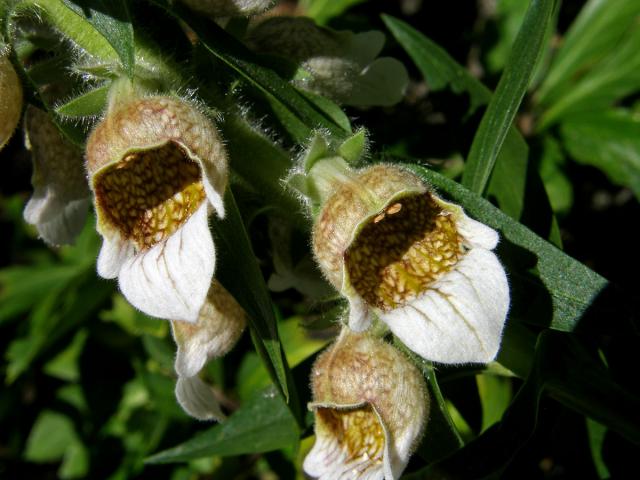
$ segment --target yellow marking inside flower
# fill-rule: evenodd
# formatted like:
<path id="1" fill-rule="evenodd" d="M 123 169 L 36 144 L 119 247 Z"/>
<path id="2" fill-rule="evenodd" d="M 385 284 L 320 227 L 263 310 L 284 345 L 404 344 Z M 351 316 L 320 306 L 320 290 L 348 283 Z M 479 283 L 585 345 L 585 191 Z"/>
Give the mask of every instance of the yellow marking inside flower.
<path id="1" fill-rule="evenodd" d="M 363 228 L 345 253 L 345 263 L 351 284 L 359 295 L 368 303 L 384 310 L 390 310 L 416 297 L 427 289 L 436 279 L 449 270 L 457 263 L 464 252 L 453 218 L 434 201 L 429 193 L 404 198 L 388 207 Z"/>
<path id="2" fill-rule="evenodd" d="M 339 444 L 348 454 L 347 461 L 365 458 L 372 464 L 379 464 L 383 461 L 384 445 L 385 438 L 381 423 L 373 409 L 369 404 L 355 409 L 341 410 L 326 408 L 317 409 L 318 420 L 321 424 L 321 428 L 326 428 L 329 434 L 336 438 Z"/>
<path id="3" fill-rule="evenodd" d="M 97 205 L 108 221 L 119 230 L 123 237 L 134 241 L 139 249 L 147 249 L 173 234 L 197 209 L 205 198 L 200 169 L 197 163 L 190 159 L 180 146 L 170 142 L 160 147 L 128 154 L 119 162 L 100 172 L 95 184 Z"/>

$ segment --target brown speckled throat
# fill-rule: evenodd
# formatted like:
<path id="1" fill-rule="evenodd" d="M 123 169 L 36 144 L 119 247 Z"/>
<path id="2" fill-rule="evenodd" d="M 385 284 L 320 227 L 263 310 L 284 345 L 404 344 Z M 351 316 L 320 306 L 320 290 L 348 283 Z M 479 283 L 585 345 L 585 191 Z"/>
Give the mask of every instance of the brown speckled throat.
<path id="1" fill-rule="evenodd" d="M 174 143 L 170 142 L 160 147 L 128 154 L 119 162 L 100 172 L 94 182 L 97 206 L 106 220 L 119 230 L 123 237 L 134 241 L 139 249 L 149 248 L 174 233 L 197 209 L 205 198 L 199 165 L 187 156 L 181 147 Z"/>
<path id="2" fill-rule="evenodd" d="M 450 269 L 457 263 L 464 251 L 461 239 L 457 232 L 453 218 L 434 201 L 430 194 L 426 193 L 406 197 L 391 203 L 362 229 L 345 253 L 345 263 L 351 284 L 359 295 L 368 303 L 384 310 L 390 310 L 414 298 L 427 289 L 437 278 Z"/>

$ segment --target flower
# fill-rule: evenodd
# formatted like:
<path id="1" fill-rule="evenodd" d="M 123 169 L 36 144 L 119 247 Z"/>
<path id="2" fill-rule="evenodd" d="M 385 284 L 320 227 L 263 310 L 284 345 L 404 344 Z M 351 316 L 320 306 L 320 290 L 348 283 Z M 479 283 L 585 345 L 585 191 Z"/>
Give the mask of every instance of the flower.
<path id="1" fill-rule="evenodd" d="M 171 321 L 173 335 L 177 345 L 175 368 L 178 378 L 175 391 L 178 402 L 188 414 L 201 420 L 222 420 L 224 417 L 210 387 L 197 376 L 208 360 L 224 355 L 231 350 L 241 335 L 246 325 L 246 317 L 243 309 L 230 294 L 218 281 L 214 280 L 207 295 L 207 299 L 200 311 L 196 324 L 180 321 Z"/>
<path id="2" fill-rule="evenodd" d="M 210 16 L 214 18 L 225 17 L 251 16 L 260 14 L 273 7 L 277 0 L 180 0 L 185 4 L 192 9 Z"/>
<path id="3" fill-rule="evenodd" d="M 33 106 L 28 106 L 25 113 L 25 142 L 32 153 L 33 169 L 32 182 L 34 192 L 24 209 L 24 217 L 27 222 L 35 226 L 40 236 L 48 243 L 54 245 L 71 244 L 84 226 L 90 201 L 90 194 L 84 168 L 82 154 L 64 138 L 47 113 Z"/>
<path id="4" fill-rule="evenodd" d="M 354 330 L 361 331 L 369 327 L 375 315 L 387 324 L 391 331 L 416 353 L 429 360 L 446 363 L 490 362 L 497 354 L 509 304 L 509 288 L 504 270 L 493 251 L 498 242 L 498 234 L 490 228 L 466 216 L 462 208 L 439 198 L 414 174 L 400 167 L 391 165 L 377 165 L 359 171 L 348 173 L 345 180 L 340 180 L 322 208 L 313 231 L 313 247 L 316 258 L 327 279 L 348 299 L 350 306 L 349 326 Z"/>
<path id="5" fill-rule="evenodd" d="M 298 64 L 302 70 L 296 77 L 294 83 L 301 88 L 326 96 L 340 103 L 358 107 L 394 105 L 401 100 L 408 83 L 408 74 L 401 62 L 389 57 L 376 58 L 381 51 L 385 41 L 384 35 L 378 31 L 370 31 L 356 34 L 349 31 L 335 31 L 317 26 L 311 19 L 300 17 L 272 17 L 258 24 L 248 33 L 248 46 L 259 53 L 278 55 Z"/>
<path id="6" fill-rule="evenodd" d="M 22 87 L 18 77 L 11 63 L 4 52 L 0 51 L 0 151 L 3 148 L 12 135 L 19 121 L 23 103 L 22 94 Z"/>
<path id="7" fill-rule="evenodd" d="M 366 333 L 356 333 L 345 327 L 336 342 L 317 358 L 311 374 L 313 402 L 308 405 L 315 413 L 316 442 L 304 461 L 303 467 L 306 473 L 322 480 L 330 480 L 340 478 L 397 479 L 405 468 L 416 445 L 423 433 L 428 417 L 429 399 L 423 376 L 407 358 L 392 346 Z"/>
<path id="8" fill-rule="evenodd" d="M 212 281 L 215 264 L 215 250 L 207 219 L 213 208 L 221 218 L 224 214 L 223 196 L 227 181 L 227 160 L 224 147 L 215 126 L 191 103 L 169 96 L 134 97 L 111 103 L 106 116 L 89 136 L 86 149 L 87 164 L 97 217 L 97 230 L 104 238 L 97 264 L 98 273 L 105 278 L 118 278 L 122 293 L 133 305 L 151 316 L 192 322 L 196 322 Z"/>

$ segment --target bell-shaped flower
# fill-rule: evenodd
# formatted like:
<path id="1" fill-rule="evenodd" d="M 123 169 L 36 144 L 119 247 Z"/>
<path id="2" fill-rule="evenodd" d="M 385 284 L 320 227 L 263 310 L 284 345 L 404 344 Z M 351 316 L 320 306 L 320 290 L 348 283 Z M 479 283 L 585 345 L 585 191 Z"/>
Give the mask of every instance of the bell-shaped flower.
<path id="1" fill-rule="evenodd" d="M 3 148 L 12 135 L 19 121 L 23 104 L 22 87 L 19 79 L 11 63 L 7 57 L 6 53 L 0 46 L 0 151 Z"/>
<path id="2" fill-rule="evenodd" d="M 277 0 L 180 0 L 186 5 L 193 10 L 204 14 L 212 18 L 229 17 L 247 17 L 261 14 L 274 6 Z"/>
<path id="3" fill-rule="evenodd" d="M 326 96 L 342 104 L 360 107 L 393 105 L 401 100 L 408 83 L 408 73 L 400 61 L 389 57 L 376 58 L 382 50 L 385 40 L 384 35 L 378 31 L 355 33 L 348 31 L 335 31 L 317 26 L 311 19 L 302 17 L 274 17 L 261 22 L 250 31 L 248 37 L 248 46 L 259 53 L 281 56 L 297 64 L 300 70 L 294 80 L 295 84 L 301 88 Z"/>
<path id="4" fill-rule="evenodd" d="M 346 479 L 391 480 L 399 478 L 423 433 L 428 417 L 429 399 L 423 376 L 405 356 L 389 344 L 366 333 L 356 333 L 345 327 L 337 341 L 318 357 L 311 373 L 313 400 L 308 407 L 314 411 L 316 442 L 302 464 L 306 473 L 322 480 Z"/>
<path id="5" fill-rule="evenodd" d="M 175 369 L 178 376 L 175 392 L 178 402 L 189 415 L 201 420 L 223 420 L 224 416 L 210 386 L 200 379 L 199 374 L 209 360 L 224 355 L 233 348 L 246 326 L 246 317 L 243 309 L 230 294 L 218 281 L 214 280 L 208 293 L 206 301 L 200 310 L 197 322 L 171 321 L 172 330 L 177 346 Z"/>
<path id="6" fill-rule="evenodd" d="M 87 164 L 97 217 L 97 230 L 104 238 L 97 264 L 98 273 L 105 278 L 118 278 L 121 291 L 131 304 L 152 316 L 196 323 L 212 281 L 215 264 L 215 250 L 208 224 L 209 213 L 214 209 L 221 218 L 224 214 L 223 197 L 228 175 L 227 158 L 221 138 L 213 123 L 190 102 L 170 96 L 131 97 L 111 103 L 106 115 L 89 137 L 86 150 Z"/>
<path id="7" fill-rule="evenodd" d="M 410 349 L 429 360 L 446 363 L 490 362 L 497 356 L 510 298 L 505 271 L 493 251 L 499 241 L 497 232 L 464 214 L 462 208 L 439 198 L 414 174 L 397 166 L 383 164 L 345 173 L 345 179 L 335 183 L 333 192 L 327 198 L 314 226 L 313 247 L 316 258 L 327 279 L 348 299 L 350 305 L 349 324 L 353 330 L 361 331 L 369 327 L 374 317 L 381 319 Z"/>
<path id="8" fill-rule="evenodd" d="M 84 226 L 90 201 L 90 193 L 84 168 L 82 152 L 65 139 L 47 113 L 30 105 L 26 110 L 24 122 L 25 128 L 25 142 L 31 153 L 33 166 L 32 183 L 34 191 L 24 210 L 24 217 L 27 222 L 35 226 L 40 236 L 50 245 L 71 244 Z"/>

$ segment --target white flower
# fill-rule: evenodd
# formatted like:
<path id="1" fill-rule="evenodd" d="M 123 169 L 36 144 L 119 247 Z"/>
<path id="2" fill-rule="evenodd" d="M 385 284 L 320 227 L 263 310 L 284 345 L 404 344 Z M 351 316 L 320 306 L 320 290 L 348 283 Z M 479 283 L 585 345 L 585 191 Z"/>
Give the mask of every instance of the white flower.
<path id="1" fill-rule="evenodd" d="M 48 243 L 54 245 L 71 244 L 84 226 L 90 201 L 90 195 L 81 153 L 63 137 L 47 113 L 30 105 L 25 111 L 25 143 L 31 151 L 33 166 L 32 184 L 34 188 L 33 195 L 25 206 L 24 217 L 27 222 L 35 226 L 40 236 Z"/>
<path id="2" fill-rule="evenodd" d="M 177 345 L 175 368 L 178 378 L 175 391 L 178 402 L 188 414 L 201 420 L 222 420 L 224 416 L 211 389 L 198 375 L 209 359 L 222 356 L 231 350 L 241 335 L 246 325 L 245 312 L 236 301 L 218 281 L 214 280 L 208 293 L 206 301 L 201 309 L 196 323 L 177 321 L 171 321 L 173 335 Z"/>
<path id="3" fill-rule="evenodd" d="M 104 238 L 97 264 L 98 273 L 105 278 L 118 278 L 121 290 L 130 303 L 151 316 L 191 322 L 196 322 L 212 281 L 215 264 L 215 250 L 207 219 L 213 208 L 221 218 L 224 214 L 223 197 L 228 175 L 226 153 L 218 133 L 212 122 L 187 101 L 167 96 L 151 96 L 112 103 L 106 115 L 89 137 L 87 145 L 87 163 L 97 216 L 97 230 Z"/>
<path id="4" fill-rule="evenodd" d="M 192 9 L 210 16 L 214 18 L 225 17 L 250 16 L 260 14 L 273 7 L 277 0 L 180 0 L 185 4 Z"/>
<path id="5" fill-rule="evenodd" d="M 2 149 L 13 133 L 19 121 L 23 103 L 21 83 L 11 63 L 7 57 L 7 52 L 0 49 L 0 151 Z"/>
<path id="6" fill-rule="evenodd" d="M 304 461 L 303 467 L 306 473 L 321 480 L 348 479 L 384 479 L 391 480 L 399 478 L 424 430 L 428 415 L 429 399 L 423 377 L 414 365 L 398 351 L 390 345 L 365 333 L 356 333 L 344 328 L 336 343 L 319 356 L 312 371 L 313 402 L 308 406 L 314 411 L 316 442 Z"/>
<path id="7" fill-rule="evenodd" d="M 251 30 L 248 37 L 248 45 L 257 52 L 282 56 L 298 64 L 306 74 L 301 76 L 299 71 L 294 83 L 301 88 L 324 95 L 342 104 L 360 107 L 394 105 L 401 100 L 408 83 L 408 73 L 400 61 L 389 57 L 376 58 L 382 50 L 385 40 L 384 35 L 378 31 L 355 33 L 348 31 L 334 31 L 316 25 L 311 19 L 302 17 L 273 17 L 262 22 Z"/>
<path id="8" fill-rule="evenodd" d="M 374 317 L 381 319 L 410 349 L 429 360 L 446 363 L 490 362 L 497 354 L 509 304 L 509 288 L 504 270 L 493 251 L 497 244 L 498 236 L 494 230 L 468 217 L 459 206 L 444 201 L 432 193 L 417 176 L 397 166 L 379 165 L 351 174 L 349 181 L 341 182 L 325 203 L 314 228 L 313 248 L 318 262 L 329 281 L 347 298 L 350 304 L 349 326 L 354 330 L 361 331 L 369 327 Z"/>

